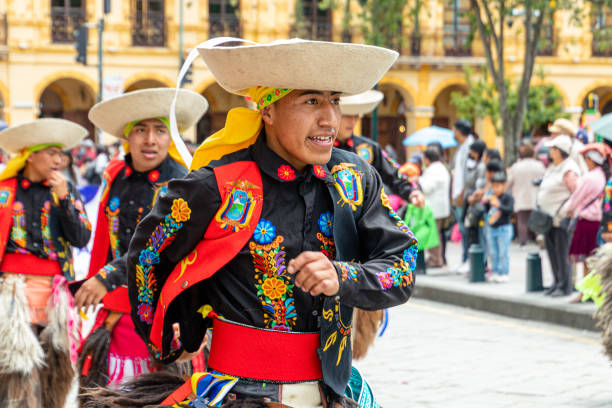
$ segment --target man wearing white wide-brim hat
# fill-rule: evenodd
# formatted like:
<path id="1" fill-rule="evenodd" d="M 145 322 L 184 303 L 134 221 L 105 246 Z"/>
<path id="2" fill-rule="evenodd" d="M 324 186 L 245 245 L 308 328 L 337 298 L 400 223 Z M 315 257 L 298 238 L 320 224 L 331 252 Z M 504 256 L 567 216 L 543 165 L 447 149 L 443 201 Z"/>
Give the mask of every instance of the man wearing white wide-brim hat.
<path id="1" fill-rule="evenodd" d="M 374 46 L 295 40 L 231 47 L 215 46 L 216 39 L 199 46 L 199 52 L 219 84 L 229 92 L 250 97 L 258 109 L 235 108 L 229 111 L 224 129 L 209 137 L 196 151 L 189 176 L 169 184 L 167 193 L 137 227 L 128 255 L 128 287 L 135 327 L 163 362 L 188 357 L 200 348 L 207 327 L 214 327 L 208 367 L 226 375 L 222 380 L 214 373 L 192 379 L 197 394 L 198 379 L 227 381 L 226 398 L 254 396 L 296 407 L 347 406 L 343 396 L 351 375 L 351 323 L 353 308 L 380 309 L 404 303 L 412 294 L 416 239 L 391 208 L 378 173 L 354 154 L 332 148 L 340 123 L 339 99 L 342 93 L 356 94 L 371 88 L 394 63 L 398 53 Z M 173 395 L 167 402 L 186 399 L 188 393 Z M 224 399 L 218 394 L 198 397 Z"/>
<path id="2" fill-rule="evenodd" d="M 66 283 L 75 279 L 72 256 L 72 246 L 84 247 L 89 240 L 91 228 L 78 192 L 60 173 L 62 150 L 76 146 L 89 132 L 81 126 L 68 120 L 47 118 L 8 128 L 0 132 L 0 146 L 14 156 L 0 175 L 0 309 L 4 312 L 0 323 L 0 407 L 63 407 L 74 376 L 73 364 L 76 360 L 76 350 L 78 339 L 76 315 L 72 309 L 72 298 Z"/>
<path id="3" fill-rule="evenodd" d="M 169 180 L 182 177 L 188 172 L 170 136 L 169 112 L 176 90 L 168 88 L 155 88 L 132 92 L 99 103 L 92 107 L 89 113 L 90 120 L 103 131 L 124 141 L 125 159 L 111 161 L 104 172 L 101 197 L 88 277 L 75 294 L 75 305 L 79 308 L 88 308 L 102 302 L 105 306 L 100 312 L 92 333 L 83 347 L 80 360 L 81 385 L 86 386 L 94 384 L 115 387 L 142 373 L 150 371 L 154 366 L 146 346 L 135 332 L 129 313 L 129 304 L 126 287 L 127 280 L 125 254 L 137 224 L 151 209 L 155 201 L 164 196 Z M 208 108 L 207 100 L 197 93 L 186 90 L 179 90 L 176 106 L 176 117 L 179 130 L 183 131 L 195 125 Z M 103 343 L 108 345 L 108 356 L 98 351 Z"/>
<path id="4" fill-rule="evenodd" d="M 342 119 L 334 146 L 344 150 L 354 152 L 367 162 L 375 167 L 382 179 L 384 184 L 389 188 L 391 193 L 396 194 L 409 202 L 418 192 L 418 187 L 398 172 L 399 166 L 378 143 L 368 138 L 354 134 L 354 129 L 360 117 L 373 111 L 385 96 L 381 91 L 369 90 L 360 94 L 349 96 L 341 97 L 340 104 Z"/>

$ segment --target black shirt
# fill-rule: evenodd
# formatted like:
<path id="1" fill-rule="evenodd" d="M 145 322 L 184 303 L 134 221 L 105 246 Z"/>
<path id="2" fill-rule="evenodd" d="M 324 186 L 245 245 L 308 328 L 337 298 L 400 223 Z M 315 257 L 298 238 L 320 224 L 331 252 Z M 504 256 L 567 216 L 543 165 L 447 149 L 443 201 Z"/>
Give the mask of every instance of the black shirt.
<path id="1" fill-rule="evenodd" d="M 128 285 L 135 328 L 151 347 L 148 338 L 157 297 L 168 275 L 179 261 L 187 256 L 200 241 L 221 205 L 219 191 L 212 167 L 243 160 L 255 161 L 261 172 L 264 199 L 261 217 L 250 242 L 226 265 L 210 278 L 185 290 L 168 310 L 167 318 L 180 323 L 181 348 L 192 352 L 198 349 L 208 324 L 197 311 L 203 304 L 210 304 L 218 314 L 228 319 L 253 326 L 295 331 L 311 331 L 319 328 L 323 295 L 314 297 L 293 286 L 294 276 L 284 272 L 288 262 L 304 251 L 320 251 L 334 260 L 336 234 L 345 234 L 359 248 L 360 258 L 349 262 L 333 262 L 339 276 L 340 288 L 337 299 L 344 304 L 369 309 L 379 309 L 406 302 L 413 288 L 411 271 L 416 257 L 416 240 L 389 207 L 378 176 L 372 167 L 344 152 L 333 148 L 332 160 L 359 161 L 363 166 L 363 202 L 356 211 L 361 215 L 356 225 L 357 231 L 333 231 L 334 204 L 329 189 L 338 187 L 328 166 L 308 166 L 302 174 L 268 148 L 263 135 L 253 146 L 224 157 L 219 161 L 189 174 L 186 178 L 170 182 L 166 196 L 160 199 L 152 211 L 138 226 L 131 243 L 128 255 Z M 159 251 L 149 251 L 149 242 L 163 242 Z M 179 355 L 179 348 L 170 355 L 158 356 L 168 362 Z M 183 214 L 180 227 L 170 219 L 179 216 L 180 203 Z M 160 236 L 158 231 L 172 231 Z"/>
<path id="2" fill-rule="evenodd" d="M 131 155 L 127 154 L 125 158 L 126 165 L 117 175 L 108 189 L 108 202 L 103 214 L 98 214 L 108 218 L 109 231 L 96 231 L 96 233 L 108 233 L 110 240 L 108 259 L 108 263 L 96 276 L 105 286 L 109 292 L 126 283 L 126 271 L 124 255 L 127 251 L 131 239 L 137 225 L 151 210 L 155 200 L 166 193 L 168 181 L 174 178 L 182 178 L 188 171 L 168 155 L 158 167 L 147 172 L 138 172 L 133 169 Z"/>
<path id="3" fill-rule="evenodd" d="M 389 188 L 390 192 L 399 196 L 408 202 L 410 199 L 410 194 L 419 188 L 399 172 L 399 166 L 379 144 L 368 138 L 360 136 L 352 135 L 346 141 L 342 142 L 336 140 L 334 145 L 338 148 L 355 153 L 365 161 L 373 166 L 379 173 L 385 186 Z"/>
<path id="4" fill-rule="evenodd" d="M 509 193 L 505 193 L 500 196 L 496 198 L 499 200 L 499 207 L 497 208 L 491 205 L 490 202 L 491 201 L 487 202 L 486 209 L 488 212 L 488 222 L 491 227 L 498 227 L 504 225 L 510 224 L 511 220 L 514 210 L 513 211 L 514 199 Z M 489 200 L 493 200 L 495 196 L 492 195 Z"/>
<path id="5" fill-rule="evenodd" d="M 85 246 L 89 240 L 91 232 L 91 227 L 78 193 L 72 185 L 68 182 L 68 195 L 63 199 L 58 199 L 52 195 L 50 185 L 46 182 L 31 182 L 20 172 L 17 177 L 17 186 L 12 215 L 12 224 L 5 252 L 11 253 L 30 254 L 46 259 L 58 260 L 66 278 L 70 280 L 74 279 L 74 272 L 72 262 L 71 245 L 80 248 Z"/>

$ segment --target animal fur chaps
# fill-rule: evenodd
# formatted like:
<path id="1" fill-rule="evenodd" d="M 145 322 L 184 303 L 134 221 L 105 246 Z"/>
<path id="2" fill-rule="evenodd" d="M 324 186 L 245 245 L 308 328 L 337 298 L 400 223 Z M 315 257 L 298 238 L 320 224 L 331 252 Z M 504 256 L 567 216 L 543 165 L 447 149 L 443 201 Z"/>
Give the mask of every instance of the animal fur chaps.
<path id="1" fill-rule="evenodd" d="M 606 244 L 598 249 L 596 253 L 591 257 L 587 261 L 590 268 L 595 270 L 601 277 L 602 289 L 605 294 L 604 301 L 600 308 L 597 311 L 595 316 L 598 322 L 598 326 L 602 328 L 602 337 L 605 354 L 612 360 L 612 244 Z"/>
<path id="2" fill-rule="evenodd" d="M 353 340 L 353 359 L 357 360 L 365 357 L 369 348 L 374 342 L 380 325 L 384 317 L 384 310 L 372 311 L 367 311 L 356 308 L 353 320 L 354 337 Z"/>

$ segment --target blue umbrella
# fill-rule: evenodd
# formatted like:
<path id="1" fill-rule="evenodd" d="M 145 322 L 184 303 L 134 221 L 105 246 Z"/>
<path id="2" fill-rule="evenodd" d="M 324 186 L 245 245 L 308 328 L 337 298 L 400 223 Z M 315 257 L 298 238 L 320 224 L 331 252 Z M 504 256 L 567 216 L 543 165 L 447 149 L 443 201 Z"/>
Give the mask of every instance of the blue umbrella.
<path id="1" fill-rule="evenodd" d="M 454 138 L 454 134 L 451 130 L 435 126 L 431 126 L 417 131 L 403 139 L 403 144 L 407 146 L 422 145 L 427 145 L 434 142 L 439 142 L 443 148 L 449 148 L 457 146 L 457 142 Z"/>

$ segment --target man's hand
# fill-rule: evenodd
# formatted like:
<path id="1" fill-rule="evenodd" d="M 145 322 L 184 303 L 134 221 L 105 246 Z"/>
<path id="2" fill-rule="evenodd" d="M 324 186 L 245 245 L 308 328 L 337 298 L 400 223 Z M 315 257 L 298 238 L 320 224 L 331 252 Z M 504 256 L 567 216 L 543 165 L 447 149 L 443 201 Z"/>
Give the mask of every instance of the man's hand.
<path id="1" fill-rule="evenodd" d="M 295 274 L 295 285 L 303 291 L 308 292 L 313 296 L 317 296 L 322 294 L 328 296 L 333 296 L 337 294 L 339 290 L 339 285 L 338 276 L 335 268 L 326 256 L 322 252 L 305 251 L 289 262 L 287 270 L 289 274 Z"/>
<path id="2" fill-rule="evenodd" d="M 84 307 L 86 311 L 92 305 L 94 309 L 99 304 L 108 291 L 102 282 L 94 276 L 85 282 L 79 289 L 75 295 L 75 306 L 79 309 Z"/>
<path id="3" fill-rule="evenodd" d="M 51 191 L 56 194 L 59 199 L 64 199 L 68 194 L 68 189 L 67 182 L 64 176 L 58 171 L 52 171 L 50 175 L 47 180 L 51 186 Z"/>

